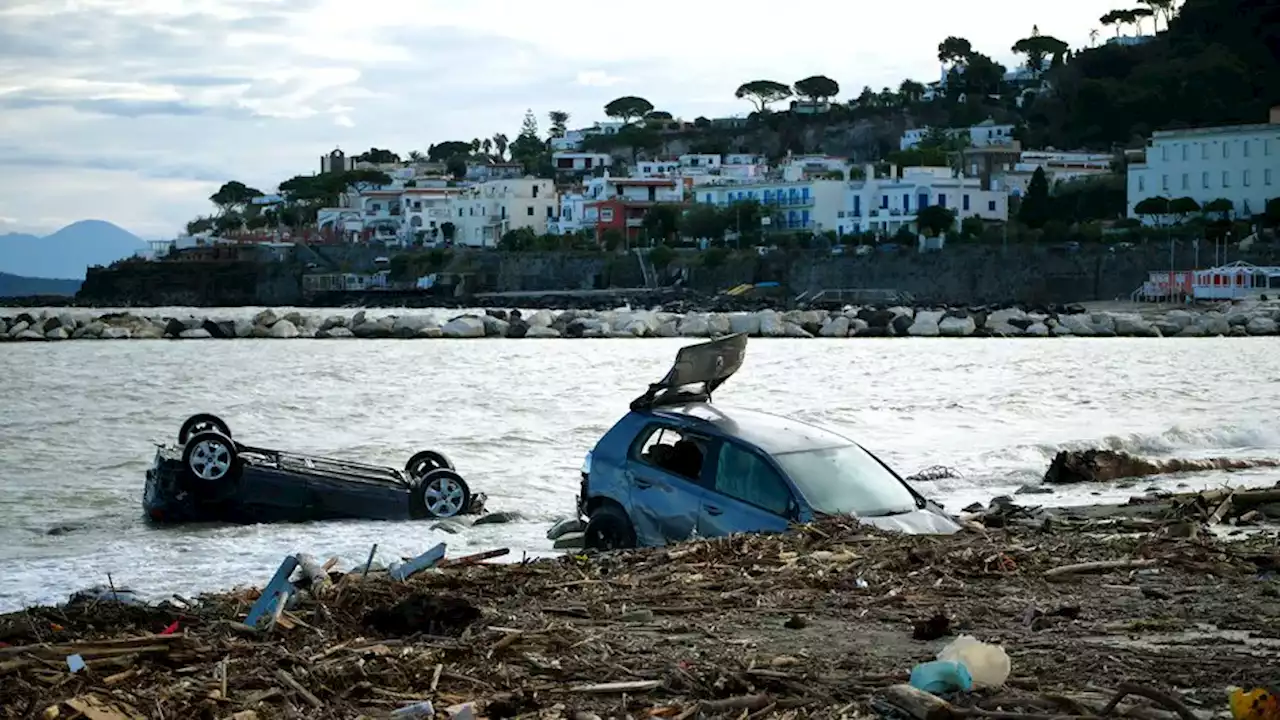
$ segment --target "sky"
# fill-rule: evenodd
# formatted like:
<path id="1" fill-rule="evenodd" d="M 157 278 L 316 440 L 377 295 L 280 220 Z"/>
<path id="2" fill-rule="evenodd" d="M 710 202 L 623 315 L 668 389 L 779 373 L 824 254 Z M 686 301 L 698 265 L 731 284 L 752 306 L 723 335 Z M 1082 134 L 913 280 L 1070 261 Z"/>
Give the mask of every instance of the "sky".
<path id="1" fill-rule="evenodd" d="M 841 83 L 841 100 L 857 96 L 864 86 L 896 88 L 902 79 L 938 80 L 937 44 L 949 34 L 968 38 L 980 51 L 1011 67 L 1019 62 L 1009 48 L 1036 27 L 1077 47 L 1086 46 L 1100 15 L 1129 3 L 1105 0 L 1034 4 L 1023 0 L 899 0 L 893 3 L 823 3 L 798 6 L 760 0 L 650 1 L 630 5 L 467 0 L 0 0 L 0 231 L 47 233 L 82 218 L 108 220 L 146 238 L 173 237 L 192 218 L 213 211 L 208 198 L 222 182 L 235 179 L 267 192 L 291 176 L 319 171 L 319 157 L 337 146 L 352 154 L 375 146 L 406 154 L 438 142 L 517 134 L 526 109 L 532 109 L 545 132 L 549 110 L 567 111 L 575 128 L 603 119 L 603 105 L 620 95 L 638 95 L 684 119 L 745 114 L 751 105 L 732 96 L 738 84 L 764 77 L 787 83 L 819 73 Z"/>

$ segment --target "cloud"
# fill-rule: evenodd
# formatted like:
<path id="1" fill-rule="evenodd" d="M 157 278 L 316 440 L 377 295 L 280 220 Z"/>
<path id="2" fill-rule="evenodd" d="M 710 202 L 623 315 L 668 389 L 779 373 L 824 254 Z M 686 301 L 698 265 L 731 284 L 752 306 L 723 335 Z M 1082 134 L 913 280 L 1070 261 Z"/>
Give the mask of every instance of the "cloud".
<path id="1" fill-rule="evenodd" d="M 1034 23 L 1062 37 L 1087 37 L 1088 25 L 1117 0 L 1082 0 L 1064 7 L 1036 8 L 1036 17 L 1006 17 L 1001 0 L 977 0 L 966 7 L 934 0 L 911 0 L 881 9 L 836 5 L 824 9 L 824 21 L 793 36 L 776 37 L 762 19 L 778 16 L 777 5 L 759 0 L 743 0 L 728 14 L 719 5 L 653 0 L 622 27 L 597 28 L 584 18 L 510 0 L 361 0 L 32 0 L 8 0 L 0 5 L 0 214 L 22 225 L 88 216 L 176 232 L 192 216 L 210 211 L 206 197 L 219 180 L 237 179 L 266 190 L 289 176 L 319 170 L 319 155 L 338 145 L 349 151 L 385 146 L 403 153 L 447 140 L 517 134 L 525 110 L 532 109 L 545 127 L 548 110 L 566 110 L 576 127 L 600 119 L 602 105 L 620 94 L 647 96 L 661 109 L 684 116 L 741 114 L 749 108 L 731 93 L 745 79 L 768 76 L 785 82 L 816 73 L 830 74 L 852 95 L 864 86 L 896 85 L 905 74 L 929 80 L 937 73 L 935 44 L 946 35 L 963 34 L 996 56 Z M 900 30 L 902 16 L 914 19 L 910 31 Z M 1062 19 L 1077 16 L 1078 31 Z"/>

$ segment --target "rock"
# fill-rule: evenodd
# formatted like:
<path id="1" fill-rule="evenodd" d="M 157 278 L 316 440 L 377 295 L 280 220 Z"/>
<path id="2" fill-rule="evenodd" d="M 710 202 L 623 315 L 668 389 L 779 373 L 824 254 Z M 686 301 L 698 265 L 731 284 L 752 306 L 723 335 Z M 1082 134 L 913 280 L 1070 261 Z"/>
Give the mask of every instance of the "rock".
<path id="1" fill-rule="evenodd" d="M 517 339 L 525 337 L 529 329 L 528 323 L 518 318 L 509 321 L 505 337 L 513 339 Z"/>
<path id="2" fill-rule="evenodd" d="M 710 329 L 710 325 L 706 316 L 699 314 L 692 314 L 686 316 L 679 324 L 678 331 L 680 336 L 685 337 L 709 337 L 711 334 Z"/>
<path id="3" fill-rule="evenodd" d="M 941 319 L 938 323 L 939 336 L 950 337 L 967 337 L 972 335 L 976 330 L 977 325 L 972 317 L 965 315 L 961 317 L 953 316 L 948 316 Z"/>
<path id="4" fill-rule="evenodd" d="M 527 321 L 530 327 L 550 327 L 556 319 L 554 315 L 549 310 L 537 310 Z"/>
<path id="5" fill-rule="evenodd" d="M 270 337 L 277 339 L 290 339 L 297 338 L 300 334 L 296 325 L 291 321 L 287 319 L 280 319 L 270 327 Z"/>
<path id="6" fill-rule="evenodd" d="M 255 315 L 252 321 L 255 326 L 262 326 L 269 327 L 277 322 L 279 319 L 275 312 L 270 309 L 265 309 Z"/>
<path id="7" fill-rule="evenodd" d="M 562 334 L 557 330 L 547 326 L 534 326 L 530 325 L 525 334 L 525 338 L 538 339 L 559 338 Z"/>
<path id="8" fill-rule="evenodd" d="M 866 321 L 856 317 L 850 320 L 849 336 L 863 335 L 868 331 L 870 327 Z"/>
<path id="9" fill-rule="evenodd" d="M 907 334 L 914 337 L 938 337 L 940 333 L 939 321 L 944 317 L 944 312 L 932 311 L 920 311 L 915 314 L 912 324 L 907 328 Z"/>
<path id="10" fill-rule="evenodd" d="M 510 324 L 505 320 L 486 313 L 481 319 L 484 329 L 485 336 L 490 337 L 505 337 Z"/>
<path id="11" fill-rule="evenodd" d="M 828 320 L 820 329 L 818 334 L 823 337 L 849 337 L 850 319 L 842 314 Z"/>
<path id="12" fill-rule="evenodd" d="M 519 513 L 508 511 L 499 511 L 480 515 L 472 524 L 476 526 L 488 524 L 503 524 L 513 522 L 522 518 Z"/>
<path id="13" fill-rule="evenodd" d="M 270 327 L 265 325 L 254 325 L 249 336 L 256 339 L 264 339 L 270 337 Z"/>
<path id="14" fill-rule="evenodd" d="M 23 320 L 17 320 L 8 330 L 9 337 L 16 339 L 19 334 L 29 329 L 31 324 Z"/>
<path id="15" fill-rule="evenodd" d="M 1050 330 L 1046 324 L 1042 322 L 1036 321 L 1027 326 L 1024 330 L 1024 334 L 1031 337 L 1048 337 L 1050 334 Z"/>
<path id="16" fill-rule="evenodd" d="M 1158 337 L 1159 333 L 1154 326 L 1139 315 L 1124 313 L 1118 313 L 1111 316 L 1114 323 L 1115 333 L 1120 336 L 1129 337 Z"/>
<path id="17" fill-rule="evenodd" d="M 668 320 L 661 323 L 655 332 L 656 337 L 670 338 L 679 336 L 678 323 L 674 320 Z"/>
<path id="18" fill-rule="evenodd" d="M 162 339 L 164 336 L 162 329 L 154 325 L 148 325 L 132 331 L 131 339 Z"/>
<path id="19" fill-rule="evenodd" d="M 752 313 L 738 312 L 728 314 L 727 318 L 731 334 L 745 333 L 750 336 L 758 336 L 760 333 L 760 319 L 758 315 Z"/>
<path id="20" fill-rule="evenodd" d="M 337 315 L 327 316 L 320 326 L 320 330 L 324 331 L 339 327 L 348 328 L 348 321 L 345 316 Z"/>
<path id="21" fill-rule="evenodd" d="M 1014 494 L 1052 494 L 1055 492 L 1052 488 L 1045 486 L 1023 485 L 1016 490 Z"/>
<path id="22" fill-rule="evenodd" d="M 181 331 L 177 337 L 184 339 L 209 339 L 213 337 L 209 332 L 201 328 L 197 328 L 195 329 L 186 329 Z"/>
<path id="23" fill-rule="evenodd" d="M 1183 328 L 1175 335 L 1178 337 L 1203 337 L 1207 335 L 1206 329 L 1202 326 L 1198 324 L 1191 324 Z"/>
<path id="24" fill-rule="evenodd" d="M 913 314 L 897 314 L 889 325 L 895 336 L 905 336 L 914 322 L 914 318 Z"/>
<path id="25" fill-rule="evenodd" d="M 443 337 L 456 339 L 469 338 L 480 338 L 485 336 L 484 322 L 479 318 L 468 316 L 462 316 L 449 321 L 441 328 Z M 541 326 L 542 327 L 549 327 L 549 323 Z"/>
<path id="26" fill-rule="evenodd" d="M 100 332 L 100 337 L 107 340 L 120 339 L 130 339 L 132 335 L 131 331 L 127 328 L 111 326 L 107 326 Z"/>
<path id="27" fill-rule="evenodd" d="M 352 332 L 356 337 L 369 339 L 374 338 L 388 338 L 392 336 L 394 321 L 387 318 L 375 321 L 365 321 L 352 327 Z"/>
<path id="28" fill-rule="evenodd" d="M 783 337 L 787 335 L 787 331 L 784 320 L 774 310 L 764 310 L 756 314 L 757 321 L 759 328 L 759 334 L 764 337 Z"/>
<path id="29" fill-rule="evenodd" d="M 1277 334 L 1277 323 L 1273 318 L 1258 315 L 1249 320 L 1246 326 L 1246 332 L 1250 335 L 1273 335 Z"/>
<path id="30" fill-rule="evenodd" d="M 437 339 L 443 337 L 443 333 L 440 327 L 435 325 L 431 325 L 423 328 L 417 332 L 416 337 L 420 338 Z"/>
<path id="31" fill-rule="evenodd" d="M 367 313 L 362 310 L 354 314 L 346 326 L 353 329 L 367 321 Z"/>
<path id="32" fill-rule="evenodd" d="M 65 326 L 60 324 L 44 334 L 45 339 L 53 341 L 57 341 L 69 339 L 71 335 L 71 331 Z"/>
<path id="33" fill-rule="evenodd" d="M 1024 311 L 1018 308 L 1008 308 L 991 312 L 986 319 L 984 326 L 991 334 L 999 336 L 1022 336 L 1024 327 L 1029 327 L 1030 323 L 1029 319 Z"/>
<path id="34" fill-rule="evenodd" d="M 325 329 L 317 330 L 315 337 L 319 339 L 347 339 L 356 337 L 349 328 L 338 326 Z"/>
<path id="35" fill-rule="evenodd" d="M 14 340 L 23 341 L 42 341 L 46 340 L 46 336 L 36 330 L 28 328 L 23 330 L 12 336 Z"/>
<path id="36" fill-rule="evenodd" d="M 1174 309 L 1167 312 L 1162 319 L 1163 322 L 1176 327 L 1177 332 L 1193 324 L 1197 317 L 1192 313 L 1188 311 L 1180 309 Z"/>
<path id="37" fill-rule="evenodd" d="M 416 337 L 419 331 L 427 327 L 437 325 L 433 317 L 425 315 L 410 315 L 395 318 L 392 324 L 391 330 L 391 334 L 396 337 L 403 338 L 409 338 Z"/>
<path id="38" fill-rule="evenodd" d="M 177 338 L 188 329 L 187 325 L 178 319 L 170 318 L 165 323 L 162 335 L 168 337 Z"/>
<path id="39" fill-rule="evenodd" d="M 1060 315 L 1058 318 L 1059 325 L 1073 335 L 1089 337 L 1095 334 L 1095 330 L 1090 317 L 1086 314 L 1077 314 Z"/>

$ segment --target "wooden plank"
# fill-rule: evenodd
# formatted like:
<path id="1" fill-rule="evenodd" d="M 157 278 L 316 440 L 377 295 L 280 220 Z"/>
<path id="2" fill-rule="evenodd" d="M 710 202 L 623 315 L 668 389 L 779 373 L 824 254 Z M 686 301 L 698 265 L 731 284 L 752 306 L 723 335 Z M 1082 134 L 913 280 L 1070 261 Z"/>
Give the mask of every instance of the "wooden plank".
<path id="1" fill-rule="evenodd" d="M 444 558 L 446 551 L 446 543 L 441 543 L 431 549 L 390 571 L 390 576 L 393 580 L 402 581 L 423 570 L 434 566 Z"/>

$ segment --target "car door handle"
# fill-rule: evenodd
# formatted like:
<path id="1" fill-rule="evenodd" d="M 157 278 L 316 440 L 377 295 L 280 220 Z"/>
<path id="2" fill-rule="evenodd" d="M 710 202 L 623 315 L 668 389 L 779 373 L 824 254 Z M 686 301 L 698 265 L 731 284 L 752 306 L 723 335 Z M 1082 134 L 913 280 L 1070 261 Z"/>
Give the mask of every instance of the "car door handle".
<path id="1" fill-rule="evenodd" d="M 636 487 L 643 489 L 647 489 L 652 487 L 653 483 L 648 480 L 640 478 L 634 478 L 633 481 Z"/>
<path id="2" fill-rule="evenodd" d="M 706 511 L 709 515 L 716 516 L 721 515 L 723 511 L 718 506 L 709 505 L 705 507 Z"/>

